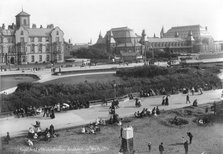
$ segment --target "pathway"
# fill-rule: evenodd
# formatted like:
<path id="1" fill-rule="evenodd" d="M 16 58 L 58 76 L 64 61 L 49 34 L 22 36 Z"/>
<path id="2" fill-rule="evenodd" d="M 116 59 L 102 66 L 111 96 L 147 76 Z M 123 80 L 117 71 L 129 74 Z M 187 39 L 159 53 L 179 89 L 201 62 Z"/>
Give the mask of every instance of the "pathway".
<path id="1" fill-rule="evenodd" d="M 95 121 L 98 117 L 108 119 L 108 114 L 109 106 L 94 105 L 87 109 L 75 110 L 71 110 L 66 112 L 56 113 L 56 118 L 54 119 L 47 118 L 42 116 L 43 114 L 34 117 L 16 118 L 12 117 L 0 119 L 0 135 L 5 137 L 6 132 L 10 132 L 10 136 L 18 136 L 23 134 L 27 132 L 29 127 L 37 121 L 37 120 L 41 122 L 41 128 L 44 129 L 48 127 L 52 124 L 55 126 L 55 129 L 59 129 L 77 126 L 90 123 Z M 133 100 L 127 100 L 120 103 L 120 108 L 116 110 L 118 114 L 122 117 L 128 116 L 133 114 L 137 111 L 141 111 L 144 108 L 152 109 L 155 106 L 160 105 L 163 96 L 153 96 L 155 97 L 142 98 L 142 106 L 139 108 L 135 108 Z M 198 103 L 201 104 L 217 101 L 221 100 L 220 96 L 221 96 L 222 89 L 217 90 L 206 91 L 203 95 L 199 95 L 189 96 L 192 102 L 195 98 L 198 99 Z M 178 94 L 176 95 L 171 95 L 169 99 L 171 105 L 167 106 L 160 106 L 161 111 L 163 109 L 167 110 L 172 109 L 179 108 L 189 105 L 185 104 L 186 98 L 186 94 Z"/>

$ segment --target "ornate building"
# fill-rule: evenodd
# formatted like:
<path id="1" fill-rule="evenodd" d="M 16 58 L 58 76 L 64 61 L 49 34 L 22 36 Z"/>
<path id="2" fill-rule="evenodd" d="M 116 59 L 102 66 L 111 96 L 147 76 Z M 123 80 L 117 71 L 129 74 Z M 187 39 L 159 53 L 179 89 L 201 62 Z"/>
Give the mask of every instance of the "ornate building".
<path id="1" fill-rule="evenodd" d="M 107 31 L 104 37 L 103 38 L 100 32 L 97 42 L 92 46 L 98 48 L 103 49 L 110 53 L 114 56 L 119 56 L 125 61 L 136 61 L 137 59 L 137 57 L 139 57 L 143 54 L 144 50 L 144 46 L 142 42 L 139 40 L 141 40 L 141 36 L 138 35 L 133 32 L 133 30 L 127 27 L 121 27 L 117 28 L 112 28 L 111 30 Z"/>
<path id="2" fill-rule="evenodd" d="M 34 63 L 55 62 L 59 63 L 64 62 L 64 37 L 63 39 L 64 33 L 59 27 L 55 27 L 51 24 L 44 28 L 41 25 L 38 29 L 34 23 L 30 28 L 30 15 L 23 11 L 16 15 L 16 25 L 13 24 L 8 26 L 8 29 L 6 29 L 4 23 L 0 29 L 0 63 L 22 64 Z"/>
<path id="3" fill-rule="evenodd" d="M 207 53 L 214 52 L 215 48 L 214 44 L 214 40 L 210 34 L 207 30 L 207 27 L 203 27 L 199 25 L 192 25 L 190 26 L 183 26 L 173 27 L 170 29 L 165 33 L 164 31 L 164 27 L 162 27 L 160 34 L 160 38 L 150 38 L 146 41 L 147 47 L 154 50 L 159 49 L 168 50 L 175 53 Z"/>

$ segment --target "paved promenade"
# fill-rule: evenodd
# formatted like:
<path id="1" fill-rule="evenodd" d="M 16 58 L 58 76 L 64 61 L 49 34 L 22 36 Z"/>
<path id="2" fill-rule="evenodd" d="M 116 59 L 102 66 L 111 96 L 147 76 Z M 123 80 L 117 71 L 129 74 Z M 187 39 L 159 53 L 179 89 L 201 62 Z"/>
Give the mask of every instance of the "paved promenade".
<path id="1" fill-rule="evenodd" d="M 6 132 L 10 132 L 10 136 L 18 136 L 28 132 L 28 128 L 38 120 L 41 124 L 41 128 L 44 129 L 48 127 L 52 124 L 55 126 L 55 129 L 59 129 L 77 126 L 90 123 L 95 121 L 99 116 L 99 118 L 108 119 L 109 117 L 108 111 L 110 106 L 95 105 L 87 109 L 76 110 L 72 110 L 65 112 L 57 113 L 55 114 L 56 118 L 54 119 L 47 118 L 42 116 L 43 114 L 34 117 L 16 118 L 12 117 L 0 119 L 0 135 L 5 137 Z M 141 111 L 144 107 L 150 109 L 156 106 L 161 104 L 162 96 L 154 96 L 152 97 L 142 98 L 142 106 L 139 108 L 135 108 L 133 100 L 126 100 L 120 103 L 120 108 L 115 111 L 122 117 L 133 115 L 137 111 Z M 222 89 L 218 89 L 220 90 L 215 90 L 207 91 L 202 95 L 195 94 L 194 96 L 190 96 L 191 101 L 198 98 L 198 104 L 202 104 L 221 100 L 220 96 L 221 96 Z M 171 95 L 169 99 L 170 105 L 168 106 L 160 106 L 160 109 L 168 110 L 170 109 L 179 108 L 189 105 L 185 104 L 186 100 L 186 94 L 178 94 L 176 95 Z"/>

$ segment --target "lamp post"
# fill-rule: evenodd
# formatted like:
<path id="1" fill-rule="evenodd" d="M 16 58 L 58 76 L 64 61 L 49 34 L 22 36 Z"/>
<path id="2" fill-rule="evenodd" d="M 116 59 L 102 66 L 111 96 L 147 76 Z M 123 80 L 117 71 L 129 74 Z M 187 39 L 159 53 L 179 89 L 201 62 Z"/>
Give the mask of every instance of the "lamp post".
<path id="1" fill-rule="evenodd" d="M 116 83 L 113 84 L 114 90 L 114 97 L 116 100 L 116 85 L 117 87 Z"/>

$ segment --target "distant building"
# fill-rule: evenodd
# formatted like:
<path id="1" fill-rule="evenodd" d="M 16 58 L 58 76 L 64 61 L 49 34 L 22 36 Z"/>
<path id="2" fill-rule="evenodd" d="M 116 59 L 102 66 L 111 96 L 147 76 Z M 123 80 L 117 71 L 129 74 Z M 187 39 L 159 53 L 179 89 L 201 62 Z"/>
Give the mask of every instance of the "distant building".
<path id="1" fill-rule="evenodd" d="M 64 34 L 62 30 L 58 27 L 54 27 L 52 24 L 47 26 L 47 27 L 43 29 L 42 24 L 38 29 L 34 23 L 30 28 L 30 15 L 22 10 L 20 13 L 16 15 L 16 25 L 13 24 L 8 26 L 8 29 L 5 28 L 4 23 L 0 29 L 0 63 L 9 64 L 7 63 L 16 64 L 41 63 L 48 62 L 55 62 L 59 63 L 64 62 L 64 37 L 63 39 Z"/>
<path id="2" fill-rule="evenodd" d="M 73 49 L 73 43 L 72 45 L 70 38 L 68 42 L 64 41 L 64 58 L 67 58 L 72 57 L 71 53 Z"/>
<path id="3" fill-rule="evenodd" d="M 215 52 L 223 52 L 223 41 L 216 41 L 214 42 L 215 46 Z"/>
<path id="4" fill-rule="evenodd" d="M 97 42 L 91 47 L 102 49 L 114 56 L 119 56 L 125 61 L 136 61 L 137 59 L 137 57 L 141 57 L 141 56 L 144 52 L 144 46 L 142 42 L 140 42 L 140 41 L 142 37 L 136 34 L 135 34 L 133 30 L 127 27 L 121 27 L 117 28 L 113 28 L 106 32 L 105 36 L 103 38 L 100 32 Z"/>
<path id="5" fill-rule="evenodd" d="M 160 38 L 150 38 L 146 41 L 147 47 L 148 48 L 155 50 L 156 49 L 160 49 L 167 50 L 174 53 L 206 53 L 215 52 L 215 49 L 214 40 L 210 33 L 207 31 L 207 27 L 203 27 L 199 25 L 191 25 L 187 26 L 181 26 L 173 27 L 170 29 L 165 33 L 164 31 L 164 27 L 162 27 L 160 34 Z"/>

